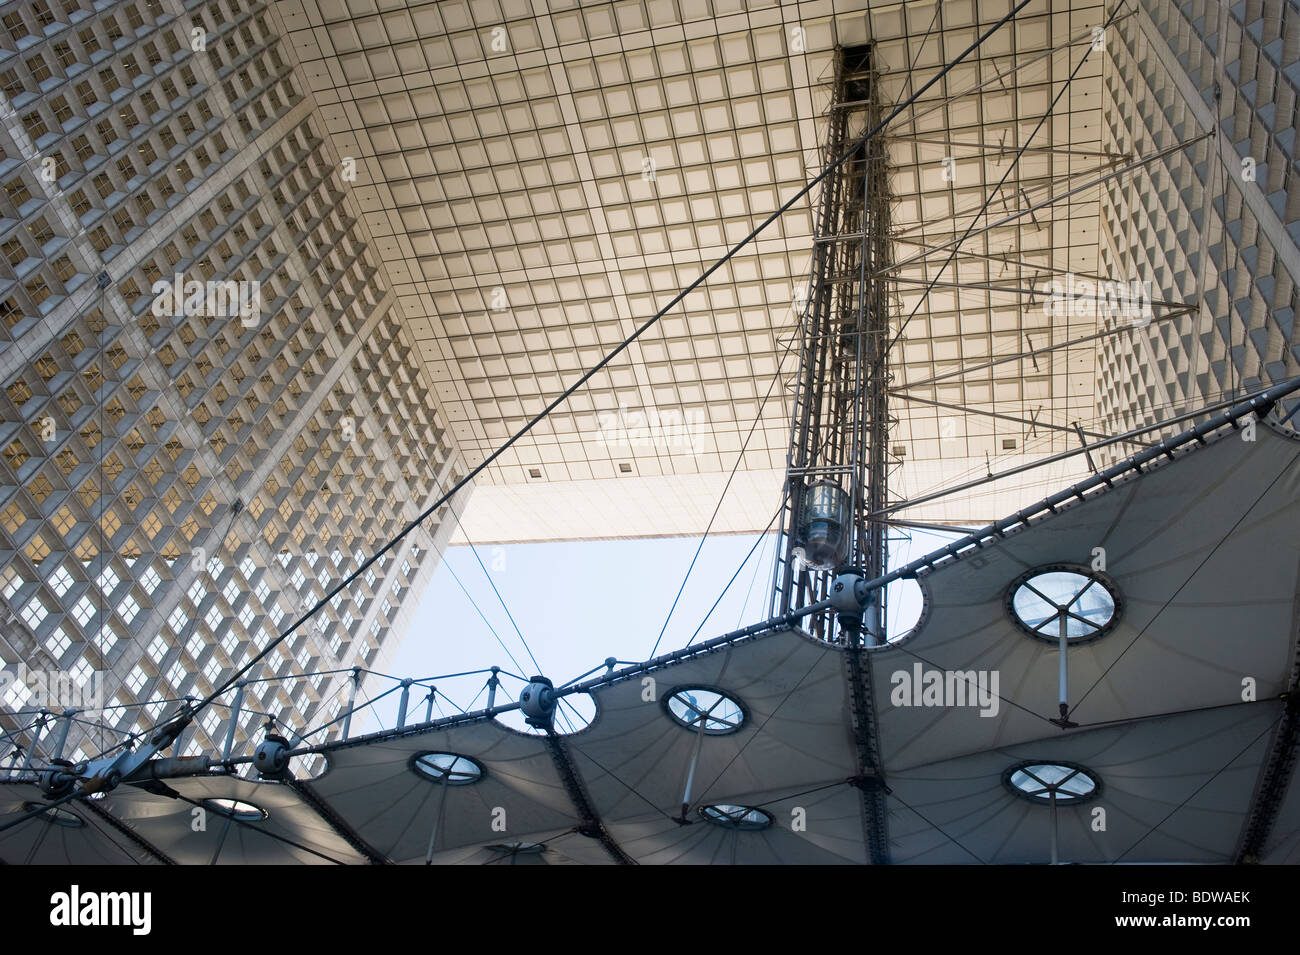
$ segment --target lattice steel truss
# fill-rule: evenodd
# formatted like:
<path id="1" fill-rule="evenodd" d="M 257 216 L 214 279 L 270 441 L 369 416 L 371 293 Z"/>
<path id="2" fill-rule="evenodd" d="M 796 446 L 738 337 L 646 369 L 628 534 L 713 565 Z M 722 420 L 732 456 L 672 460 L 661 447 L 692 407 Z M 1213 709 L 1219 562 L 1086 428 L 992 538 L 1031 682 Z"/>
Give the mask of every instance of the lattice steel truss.
<path id="1" fill-rule="evenodd" d="M 888 360 L 891 343 L 891 278 L 871 277 L 890 262 L 889 194 L 885 148 L 880 137 L 869 137 L 824 182 L 820 194 L 813 264 L 801 330 L 800 363 L 793 406 L 790 447 L 772 606 L 775 614 L 825 598 L 833 572 L 814 570 L 794 555 L 802 489 L 817 480 L 833 480 L 848 493 L 853 521 L 846 563 L 860 567 L 870 578 L 884 574 L 887 562 L 887 526 L 879 517 L 887 503 L 889 459 Z M 838 48 L 824 162 L 833 163 L 882 118 L 871 45 Z M 882 641 L 883 600 L 872 605 L 866 625 L 867 633 Z M 830 639 L 835 637 L 835 623 L 819 617 L 809 623 L 815 634 Z"/>

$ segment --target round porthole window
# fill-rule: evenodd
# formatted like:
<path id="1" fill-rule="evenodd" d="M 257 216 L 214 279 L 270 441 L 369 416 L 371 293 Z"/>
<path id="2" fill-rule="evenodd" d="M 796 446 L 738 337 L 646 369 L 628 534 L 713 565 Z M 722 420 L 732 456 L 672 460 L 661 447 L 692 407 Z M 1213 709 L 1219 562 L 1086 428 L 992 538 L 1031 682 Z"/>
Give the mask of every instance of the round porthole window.
<path id="1" fill-rule="evenodd" d="M 474 760 L 464 755 L 442 752 L 429 752 L 416 755 L 411 761 L 411 767 L 414 772 L 436 783 L 451 785 L 467 785 L 478 781 L 483 776 L 483 768 Z"/>
<path id="2" fill-rule="evenodd" d="M 202 799 L 203 806 L 216 813 L 240 821 L 249 822 L 262 821 L 269 815 L 266 810 L 251 803 L 235 799 L 216 797 Z"/>
<path id="3" fill-rule="evenodd" d="M 1113 629 L 1119 617 L 1120 603 L 1118 592 L 1110 581 L 1102 575 L 1085 569 L 1066 566 L 1054 566 L 1035 569 L 1016 580 L 1008 592 L 1008 611 L 1019 627 L 1030 635 L 1057 644 L 1062 635 L 1071 643 L 1087 642 L 1101 637 Z"/>
<path id="4" fill-rule="evenodd" d="M 664 707 L 669 716 L 680 725 L 693 731 L 702 731 L 707 735 L 725 735 L 738 731 L 744 723 L 745 713 L 739 701 L 719 690 L 698 686 L 686 686 L 674 689 L 664 697 Z"/>
<path id="5" fill-rule="evenodd" d="M 705 805 L 700 810 L 700 814 L 710 822 L 721 827 L 734 830 L 756 831 L 768 828 L 772 823 L 772 816 L 763 810 L 753 807 L 725 804 Z"/>
<path id="6" fill-rule="evenodd" d="M 1028 762 L 1013 767 L 1005 776 L 1006 785 L 1016 794 L 1035 803 L 1050 804 L 1054 794 L 1057 805 L 1083 802 L 1098 796 L 1100 786 L 1095 774 L 1081 766 L 1063 763 L 1043 762 Z"/>

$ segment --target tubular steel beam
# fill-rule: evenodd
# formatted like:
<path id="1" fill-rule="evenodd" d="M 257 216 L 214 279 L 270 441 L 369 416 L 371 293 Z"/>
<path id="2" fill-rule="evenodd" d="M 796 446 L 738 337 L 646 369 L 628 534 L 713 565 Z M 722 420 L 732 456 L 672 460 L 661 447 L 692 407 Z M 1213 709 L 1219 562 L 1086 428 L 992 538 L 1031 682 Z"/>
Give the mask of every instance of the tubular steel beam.
<path id="1" fill-rule="evenodd" d="M 367 858 L 372 865 L 391 865 L 391 860 L 367 842 L 318 795 L 306 781 L 289 778 L 284 781 L 289 788 L 293 789 L 332 830 L 347 842 L 356 851 Z"/>
<path id="2" fill-rule="evenodd" d="M 569 756 L 567 748 L 561 739 L 553 733 L 547 733 L 546 742 L 562 783 L 582 822 L 577 833 L 597 840 L 611 857 L 619 864 L 636 865 L 635 860 L 628 856 L 613 839 L 605 828 L 589 799 L 584 785 Z"/>
<path id="3" fill-rule="evenodd" d="M 81 806 L 115 829 L 138 847 L 165 865 L 177 865 L 177 862 L 159 848 L 111 813 L 96 805 L 95 801 L 87 799 L 82 801 Z"/>

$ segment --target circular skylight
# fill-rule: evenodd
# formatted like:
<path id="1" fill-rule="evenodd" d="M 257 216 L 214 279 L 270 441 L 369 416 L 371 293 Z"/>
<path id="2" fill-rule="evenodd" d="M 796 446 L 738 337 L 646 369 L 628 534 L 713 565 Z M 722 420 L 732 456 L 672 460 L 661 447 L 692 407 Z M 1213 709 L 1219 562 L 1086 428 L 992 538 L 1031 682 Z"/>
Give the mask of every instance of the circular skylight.
<path id="1" fill-rule="evenodd" d="M 268 815 L 267 811 L 251 803 L 235 799 L 213 797 L 201 800 L 204 806 L 220 815 L 229 817 L 239 821 L 251 822 L 264 820 Z"/>
<path id="2" fill-rule="evenodd" d="M 744 722 L 745 714 L 739 701 L 718 690 L 695 686 L 675 688 L 664 699 L 665 709 L 675 722 L 693 731 L 703 730 L 706 735 L 723 735 L 736 732 Z"/>
<path id="3" fill-rule="evenodd" d="M 1081 802 L 1098 795 L 1098 782 L 1090 772 L 1082 767 L 1068 764 L 1035 762 L 1020 765 L 1009 771 L 1005 782 L 1014 792 L 1036 803 L 1050 803 L 1054 792 L 1058 804 Z"/>
<path id="4" fill-rule="evenodd" d="M 1031 571 L 1014 584 L 1010 592 L 1009 610 L 1016 621 L 1030 635 L 1056 643 L 1063 634 L 1069 642 L 1082 642 L 1098 638 L 1113 628 L 1118 616 L 1119 604 L 1116 593 L 1108 582 L 1098 575 L 1081 569 L 1050 567 Z"/>
<path id="5" fill-rule="evenodd" d="M 483 775 L 483 768 L 471 758 L 457 754 L 441 752 L 430 752 L 415 756 L 411 762 L 412 769 L 419 774 L 435 782 L 450 785 L 467 785 L 478 781 Z"/>
<path id="6" fill-rule="evenodd" d="M 715 824 L 728 829 L 751 831 L 766 829 L 772 824 L 772 816 L 759 808 L 725 804 L 716 804 L 702 807 L 699 812 L 704 818 Z"/>
<path id="7" fill-rule="evenodd" d="M 511 856 L 518 855 L 537 855 L 546 851 L 546 844 L 531 842 L 515 842 L 510 843 L 490 845 L 485 848 L 489 851 Z"/>
<path id="8" fill-rule="evenodd" d="M 73 812 L 57 807 L 44 809 L 43 817 L 48 823 L 66 828 L 80 828 L 86 825 L 85 821 Z M 42 808 L 47 804 L 34 802 L 27 802 L 22 805 L 23 812 L 29 812 Z"/>

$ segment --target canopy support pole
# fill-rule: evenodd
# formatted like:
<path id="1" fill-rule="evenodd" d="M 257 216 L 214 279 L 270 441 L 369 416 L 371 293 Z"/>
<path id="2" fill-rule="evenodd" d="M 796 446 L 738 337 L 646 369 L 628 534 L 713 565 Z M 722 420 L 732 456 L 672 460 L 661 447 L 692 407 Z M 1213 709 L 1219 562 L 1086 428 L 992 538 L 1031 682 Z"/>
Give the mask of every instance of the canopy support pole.
<path id="1" fill-rule="evenodd" d="M 47 714 L 42 714 L 35 723 L 31 740 L 24 757 L 22 768 L 20 772 L 25 774 L 31 769 L 32 763 L 38 749 L 38 744 L 47 725 Z"/>
<path id="2" fill-rule="evenodd" d="M 349 739 L 351 719 L 356 705 L 356 699 L 359 688 L 360 680 L 360 667 L 354 667 L 352 671 L 352 682 L 347 709 L 342 728 L 340 738 L 343 740 Z"/>
<path id="3" fill-rule="evenodd" d="M 1051 851 L 1051 865 L 1059 865 L 1058 832 L 1057 793 L 1056 788 L 1050 789 L 1050 797 L 1051 815 L 1050 819 L 1051 833 L 1050 841 Z"/>
<path id="4" fill-rule="evenodd" d="M 1068 646 L 1066 632 L 1067 628 L 1064 611 L 1060 613 L 1059 626 L 1058 679 L 1059 689 L 1058 693 L 1060 717 L 1065 720 L 1068 713 Z"/>
<path id="5" fill-rule="evenodd" d="M 396 727 L 400 729 L 405 727 L 412 679 L 406 678 L 401 681 L 401 685 L 402 689 L 400 699 Z"/>
<path id="6" fill-rule="evenodd" d="M 237 685 L 237 691 L 232 707 L 227 732 L 222 751 L 222 757 L 223 761 L 230 759 L 233 748 L 235 734 L 242 712 L 245 690 L 247 681 L 241 680 Z"/>
<path id="7" fill-rule="evenodd" d="M 62 759 L 71 727 L 74 715 L 80 711 L 73 709 L 67 709 L 58 718 L 62 720 L 58 733 L 56 744 L 52 755 L 54 759 Z"/>
<path id="8" fill-rule="evenodd" d="M 695 711 L 700 714 L 695 744 L 686 779 L 682 799 L 680 817 L 676 821 L 685 826 L 689 822 L 687 817 L 696 769 L 702 750 L 702 745 L 708 718 L 714 708 L 722 702 L 721 696 L 706 712 Z"/>
<path id="9" fill-rule="evenodd" d="M 431 865 L 435 849 L 437 834 L 441 827 L 444 816 L 448 786 L 451 774 L 450 765 L 444 773 L 440 786 L 441 791 L 439 801 L 439 807 L 437 811 L 431 832 L 425 859 L 425 866 Z"/>
<path id="10" fill-rule="evenodd" d="M 1061 608 L 1057 614 L 1058 637 L 1058 695 L 1059 717 L 1048 720 L 1063 729 L 1075 728 L 1079 724 L 1069 720 L 1068 687 L 1068 654 L 1069 650 L 1067 617 L 1069 616 L 1068 608 Z"/>

